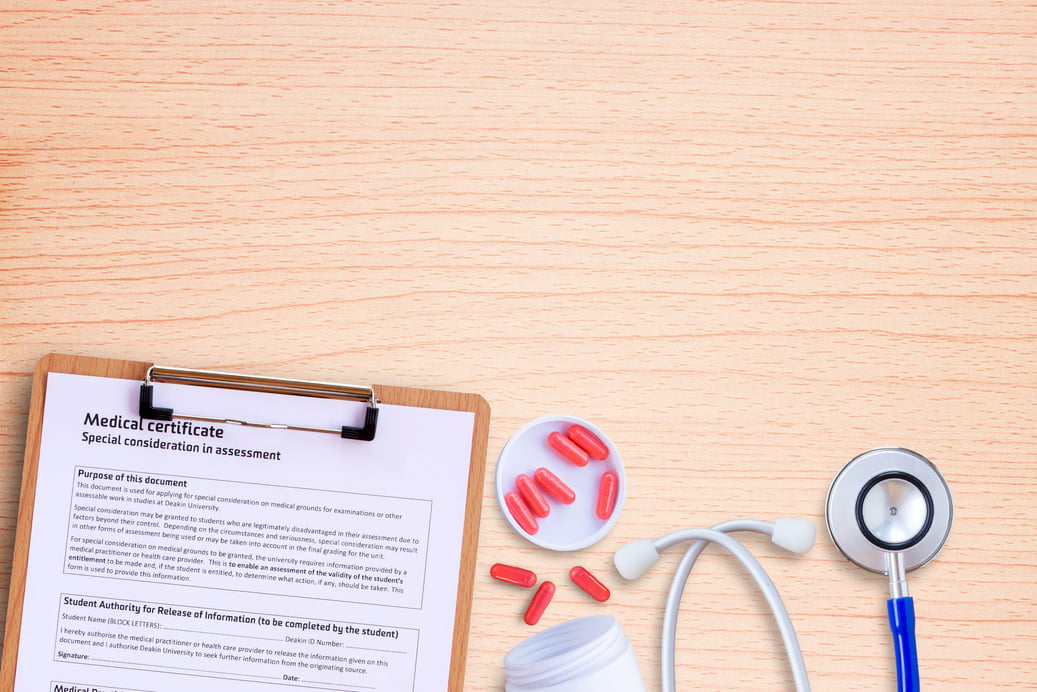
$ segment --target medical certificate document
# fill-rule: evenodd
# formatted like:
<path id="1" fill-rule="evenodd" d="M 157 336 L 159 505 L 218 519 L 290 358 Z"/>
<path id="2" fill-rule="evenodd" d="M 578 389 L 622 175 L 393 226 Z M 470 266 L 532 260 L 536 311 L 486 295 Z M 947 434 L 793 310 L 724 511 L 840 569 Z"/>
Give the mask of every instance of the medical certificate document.
<path id="1" fill-rule="evenodd" d="M 258 690 L 308 689 L 365 692 L 440 692 L 447 688 L 474 421 L 472 413 L 382 404 L 375 441 L 354 441 L 327 434 L 186 421 L 144 421 L 136 415 L 140 381 L 52 373 L 48 376 L 15 691 L 180 692 L 185 689 Z M 334 427 L 362 420 L 364 403 L 164 384 L 159 386 L 164 405 L 205 416 L 214 411 L 227 418 Z"/>

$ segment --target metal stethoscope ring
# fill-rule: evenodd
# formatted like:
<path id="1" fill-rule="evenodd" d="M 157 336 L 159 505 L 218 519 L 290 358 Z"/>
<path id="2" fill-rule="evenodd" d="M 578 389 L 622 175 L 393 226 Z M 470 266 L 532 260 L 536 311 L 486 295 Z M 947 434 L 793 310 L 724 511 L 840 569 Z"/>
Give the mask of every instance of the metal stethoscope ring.
<path id="1" fill-rule="evenodd" d="M 860 455 L 849 462 L 835 478 L 829 491 L 826 510 L 828 529 L 836 545 L 849 560 L 870 571 L 887 574 L 887 555 L 892 552 L 899 554 L 906 572 L 928 563 L 939 551 L 949 535 L 953 514 L 950 492 L 947 483 L 933 464 L 917 453 L 901 448 L 879 448 Z"/>

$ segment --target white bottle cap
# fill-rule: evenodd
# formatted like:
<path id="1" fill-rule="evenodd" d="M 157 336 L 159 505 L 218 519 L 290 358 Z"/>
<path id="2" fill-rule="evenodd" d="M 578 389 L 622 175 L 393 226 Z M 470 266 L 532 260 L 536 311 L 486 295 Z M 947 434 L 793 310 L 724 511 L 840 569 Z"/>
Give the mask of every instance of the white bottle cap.
<path id="1" fill-rule="evenodd" d="M 506 655 L 504 660 L 506 692 L 645 692 L 645 688 L 631 645 L 615 618 L 607 615 L 597 615 L 572 620 L 535 634 L 519 644 Z"/>

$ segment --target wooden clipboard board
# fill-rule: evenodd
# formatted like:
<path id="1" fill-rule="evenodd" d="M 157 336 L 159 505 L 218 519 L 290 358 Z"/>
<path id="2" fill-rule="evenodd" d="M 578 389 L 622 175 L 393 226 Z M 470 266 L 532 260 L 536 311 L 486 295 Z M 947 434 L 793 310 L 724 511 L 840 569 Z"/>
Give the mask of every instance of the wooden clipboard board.
<path id="1" fill-rule="evenodd" d="M 14 548 L 5 637 L 0 672 L 0 690 L 12 690 L 14 686 L 21 630 L 37 478 L 48 375 L 53 372 L 142 381 L 150 376 L 151 363 L 59 354 L 51 354 L 42 358 L 35 369 L 28 422 L 16 538 Z M 449 678 L 449 692 L 460 692 L 463 688 L 476 556 L 478 541 L 490 412 L 488 403 L 481 395 L 404 387 L 372 385 L 377 402 L 423 408 L 470 412 L 474 414 L 474 423 L 459 571 Z"/>

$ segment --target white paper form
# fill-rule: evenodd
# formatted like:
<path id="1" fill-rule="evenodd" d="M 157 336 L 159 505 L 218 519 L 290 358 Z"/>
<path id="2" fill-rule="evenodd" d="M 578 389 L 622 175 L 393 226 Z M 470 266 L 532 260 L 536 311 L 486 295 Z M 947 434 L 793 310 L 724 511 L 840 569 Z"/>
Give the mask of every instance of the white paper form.
<path id="1" fill-rule="evenodd" d="M 179 692 L 185 689 L 254 690 L 312 689 L 345 692 L 436 692 L 447 689 L 474 419 L 474 414 L 382 404 L 375 441 L 354 441 L 327 434 L 204 423 L 147 421 L 136 416 L 140 382 L 53 373 L 48 378 L 15 691 Z M 335 428 L 362 421 L 365 403 L 164 384 L 156 386 L 156 401 L 186 414 Z"/>

